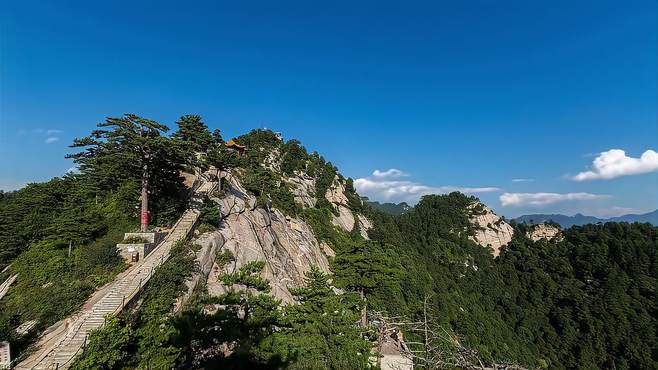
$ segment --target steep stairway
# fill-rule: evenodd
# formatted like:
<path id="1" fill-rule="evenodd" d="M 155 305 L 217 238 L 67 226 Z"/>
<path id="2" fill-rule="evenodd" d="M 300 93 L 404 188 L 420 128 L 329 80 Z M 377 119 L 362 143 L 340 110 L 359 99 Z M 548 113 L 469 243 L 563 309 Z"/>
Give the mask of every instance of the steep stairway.
<path id="1" fill-rule="evenodd" d="M 66 369 L 70 367 L 76 355 L 82 351 L 87 340 L 89 333 L 103 325 L 107 316 L 118 313 L 134 298 L 139 295 L 142 288 L 153 275 L 157 268 L 168 259 L 171 249 L 178 241 L 187 238 L 200 214 L 199 207 L 204 196 L 212 192 L 218 183 L 201 178 L 198 186 L 193 192 L 190 207 L 181 217 L 164 240 L 147 256 L 127 273 L 110 284 L 105 295 L 89 308 L 85 309 L 68 319 L 68 325 L 63 325 L 57 330 L 48 334 L 48 341 L 42 341 L 41 348 L 35 353 L 24 361 L 17 365 L 16 369 L 45 369 L 52 370 Z"/>

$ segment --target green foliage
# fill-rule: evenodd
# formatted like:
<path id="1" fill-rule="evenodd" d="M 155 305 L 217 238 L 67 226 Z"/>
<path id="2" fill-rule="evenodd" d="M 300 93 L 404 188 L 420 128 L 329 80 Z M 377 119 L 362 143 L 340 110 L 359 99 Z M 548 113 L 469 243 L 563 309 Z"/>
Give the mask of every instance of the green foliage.
<path id="1" fill-rule="evenodd" d="M 104 369 L 129 367 L 136 368 L 172 368 L 182 353 L 175 343 L 180 334 L 169 315 L 177 298 L 187 290 L 186 281 L 195 270 L 194 256 L 190 253 L 191 247 L 189 242 L 181 241 L 172 248 L 170 257 L 155 273 L 146 286 L 142 296 L 141 304 L 121 319 L 112 319 L 104 326 L 94 331 L 90 338 L 90 347 L 79 356 L 73 365 L 73 369 L 99 368 Z"/>
<path id="2" fill-rule="evenodd" d="M 185 152 L 177 140 L 173 140 L 163 135 L 169 131 L 168 127 L 157 122 L 131 114 L 127 114 L 122 117 L 105 119 L 107 121 L 98 124 L 99 129 L 93 131 L 89 136 L 75 139 L 71 147 L 82 148 L 82 151 L 66 156 L 77 164 L 88 188 L 97 193 L 110 192 L 129 182 L 139 183 L 144 175 L 148 178 L 148 184 L 150 199 L 150 209 L 154 223 L 163 225 L 174 222 L 184 209 L 185 203 L 184 195 L 185 191 L 180 173 L 185 162 Z M 139 187 L 135 185 L 133 197 L 136 205 L 139 198 Z M 134 209 L 131 214 L 137 214 Z"/>
<path id="3" fill-rule="evenodd" d="M 505 287 L 489 286 L 502 292 L 499 304 L 499 313 L 538 354 L 551 368 L 574 368 L 578 367 L 635 369 L 656 367 L 658 343 L 655 330 L 656 324 L 656 252 L 658 248 L 657 229 L 647 224 L 608 223 L 604 225 L 588 225 L 564 230 L 564 242 L 532 242 L 524 238 L 516 238 L 508 250 L 496 261 L 500 277 L 506 282 Z"/>
<path id="4" fill-rule="evenodd" d="M 22 228 L 24 222 L 29 223 L 31 216 L 25 215 L 15 224 L 3 224 L 0 228 L 3 232 L 14 233 L 27 244 L 15 245 L 17 239 L 2 240 L 9 250 L 19 251 L 25 249 L 19 256 L 13 259 L 9 273 L 18 274 L 19 278 L 0 302 L 0 340 L 10 340 L 14 356 L 19 355 L 34 338 L 16 338 L 13 329 L 21 323 L 31 320 L 38 320 L 38 331 L 75 312 L 93 291 L 108 282 L 125 267 L 122 259 L 116 254 L 115 245 L 123 239 L 123 232 L 130 224 L 123 214 L 116 212 L 121 196 L 120 192 L 100 198 L 97 205 L 95 200 L 66 196 L 56 199 L 47 210 L 43 208 L 43 215 L 51 217 L 42 221 L 40 229 Z M 80 223 L 80 234 L 70 235 L 70 229 L 58 225 L 68 223 L 69 213 L 54 214 L 59 210 L 68 208 L 75 201 L 84 213 L 105 215 L 100 220 L 92 218 Z M 76 194 L 82 183 L 79 179 L 67 178 L 63 180 L 56 179 L 37 187 L 46 193 L 56 191 L 65 181 L 68 185 L 68 192 Z M 25 204 L 21 202 L 35 190 L 31 186 L 14 193 L 3 206 L 16 210 Z M 95 221 L 104 227 L 93 227 Z M 67 255 L 71 242 L 71 256 Z M 6 254 L 7 259 L 12 255 Z"/>
<path id="5" fill-rule="evenodd" d="M 368 294 L 375 290 L 380 285 L 390 281 L 399 279 L 402 275 L 402 268 L 396 259 L 396 255 L 391 251 L 386 251 L 382 246 L 377 243 L 360 240 L 352 242 L 350 248 L 346 250 L 342 250 L 333 261 L 332 269 L 338 278 L 337 283 L 342 287 Z"/>
<path id="6" fill-rule="evenodd" d="M 483 211 L 469 206 L 475 199 L 454 193 L 449 195 L 424 197 L 415 208 L 400 216 L 394 217 L 372 209 L 366 210 L 376 227 L 368 233 L 372 239 L 390 247 L 399 255 L 405 270 L 413 269 L 414 273 L 404 273 L 398 282 L 402 288 L 402 295 L 382 289 L 382 293 L 387 299 L 386 311 L 414 316 L 414 308 L 426 293 L 432 293 L 432 316 L 439 318 L 439 324 L 458 333 L 469 347 L 475 349 L 486 363 L 507 360 L 531 367 L 554 368 L 652 368 L 656 366 L 656 332 L 648 329 L 656 326 L 655 281 L 656 228 L 647 225 L 612 224 L 576 227 L 563 231 L 566 240 L 561 242 L 543 240 L 535 243 L 525 238 L 525 226 L 519 225 L 512 242 L 499 258 L 494 260 L 487 249 L 475 245 L 467 239 L 470 231 L 467 215 Z M 349 267 L 349 260 L 361 261 L 361 253 L 357 250 L 337 259 L 345 259 L 346 272 L 334 266 L 339 281 L 354 276 Z"/>
<path id="7" fill-rule="evenodd" d="M 181 341 L 189 354 L 179 366 L 185 367 L 250 369 L 255 368 L 278 368 L 297 369 L 320 368 L 347 369 L 369 367 L 367 360 L 371 345 L 363 339 L 361 331 L 355 324 L 359 320 L 358 297 L 352 294 L 336 296 L 329 285 L 327 275 L 314 268 L 307 275 L 303 287 L 291 290 L 300 304 L 282 306 L 269 295 L 261 294 L 264 290 L 256 286 L 256 294 L 246 291 L 231 291 L 219 297 L 203 297 L 196 306 L 191 307 L 176 321 L 180 332 L 187 334 Z M 220 352 L 208 350 L 226 343 L 232 343 L 232 352 L 226 356 Z M 249 264 L 245 270 L 253 274 L 259 273 L 263 263 Z M 210 304 L 219 305 L 220 309 L 210 315 L 201 309 Z"/>
<path id="8" fill-rule="evenodd" d="M 215 228 L 220 226 L 221 216 L 221 212 L 218 205 L 213 201 L 207 197 L 205 197 L 200 211 L 199 222 L 211 225 L 215 227 Z"/>
<path id="9" fill-rule="evenodd" d="M 129 244 L 137 244 L 148 243 L 148 242 L 145 238 L 137 236 L 130 236 L 132 237 L 125 238 L 122 242 L 122 243 Z"/>
<path id="10" fill-rule="evenodd" d="M 194 153 L 206 153 L 213 144 L 217 141 L 209 131 L 207 126 L 199 115 L 183 115 L 176 123 L 179 129 L 172 135 L 172 139 L 181 141 L 187 153 L 188 158 L 193 161 L 195 158 Z"/>
<path id="11" fill-rule="evenodd" d="M 92 332 L 84 351 L 71 367 L 74 370 L 97 369 L 114 369 L 129 359 L 128 351 L 134 334 L 129 326 L 126 325 L 116 318 L 112 318 L 105 323 L 102 327 Z"/>
<path id="12" fill-rule="evenodd" d="M 269 292 L 270 290 L 269 282 L 259 275 L 265 265 L 265 261 L 251 261 L 240 268 L 237 272 L 230 274 L 226 274 L 222 276 L 222 282 L 229 286 L 240 284 L 250 288 L 265 292 Z"/>
<path id="13" fill-rule="evenodd" d="M 235 261 L 235 257 L 229 250 L 225 250 L 220 253 L 218 253 L 215 259 L 215 261 L 220 268 L 222 268 L 231 263 Z"/>
<path id="14" fill-rule="evenodd" d="M 63 178 L 56 178 L 43 184 L 31 184 L 21 190 L 5 194 L 0 201 L 0 268 L 4 268 L 9 262 L 33 243 L 42 240 L 47 240 L 68 245 L 69 241 L 75 246 L 88 243 L 105 234 L 114 221 L 125 222 L 125 218 L 116 208 L 123 210 L 123 204 L 117 207 L 125 194 L 121 189 L 118 193 L 99 196 L 87 188 L 85 179 L 80 176 L 67 176 Z"/>
<path id="15" fill-rule="evenodd" d="M 306 276 L 304 286 L 291 291 L 300 304 L 286 306 L 280 330 L 265 338 L 257 352 L 257 357 L 268 358 L 275 356 L 288 364 L 287 368 L 292 369 L 324 368 L 329 369 L 368 368 L 368 361 L 371 345 L 361 337 L 361 330 L 355 324 L 359 319 L 359 298 L 351 294 L 339 296 L 334 294 L 329 285 L 327 275 L 314 267 Z"/>

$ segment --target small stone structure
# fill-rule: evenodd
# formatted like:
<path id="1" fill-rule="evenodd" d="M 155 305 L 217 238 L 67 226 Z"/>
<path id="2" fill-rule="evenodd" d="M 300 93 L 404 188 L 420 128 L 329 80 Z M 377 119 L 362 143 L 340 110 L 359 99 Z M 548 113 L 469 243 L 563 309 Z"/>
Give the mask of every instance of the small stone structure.
<path id="1" fill-rule="evenodd" d="M 144 242 L 138 243 L 127 242 L 117 244 L 117 251 L 126 261 L 131 262 L 136 255 L 137 259 L 141 259 L 148 255 L 163 239 L 166 233 L 152 232 L 143 233 L 124 233 L 124 241 L 128 241 L 132 239 L 140 239 Z"/>

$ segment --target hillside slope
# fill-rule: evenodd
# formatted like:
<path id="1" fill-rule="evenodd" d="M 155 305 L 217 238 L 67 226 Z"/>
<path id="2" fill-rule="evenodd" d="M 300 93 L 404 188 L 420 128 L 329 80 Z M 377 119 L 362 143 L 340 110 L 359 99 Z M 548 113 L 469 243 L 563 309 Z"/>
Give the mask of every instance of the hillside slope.
<path id="1" fill-rule="evenodd" d="M 653 368 L 657 363 L 656 312 L 656 252 L 658 248 L 658 229 L 645 224 L 610 223 L 559 230 L 550 225 L 538 226 L 508 224 L 476 198 L 459 193 L 424 196 L 415 207 L 395 216 L 363 203 L 352 183 L 318 153 L 310 153 L 296 140 L 285 140 L 269 130 L 255 130 L 226 142 L 217 131 L 213 137 L 198 116 L 186 116 L 168 147 L 185 148 L 186 167 L 218 180 L 222 187 L 202 200 L 192 239 L 173 248 L 171 258 L 156 270 L 139 299 L 90 335 L 85 350 L 71 366 L 76 369 L 101 368 L 366 368 L 380 360 L 362 355 L 382 347 L 382 338 L 396 338 L 398 355 L 405 351 L 399 340 L 404 337 L 418 357 L 416 367 L 433 360 L 430 367 L 506 366 L 513 363 L 518 368 Z M 71 231 L 89 236 L 73 250 L 74 258 L 68 259 L 64 241 L 68 235 L 50 228 L 46 239 L 29 227 L 36 218 L 42 226 L 50 223 L 25 209 L 65 201 L 59 208 L 75 214 L 76 189 L 84 193 L 104 185 L 98 204 L 86 195 L 85 211 L 120 216 L 128 223 L 134 222 L 135 189 L 135 177 L 109 184 L 104 163 L 69 180 L 75 188 L 53 181 L 54 195 L 30 200 L 38 185 L 0 204 L 11 211 L 12 224 L 0 222 L 3 233 L 26 229 L 21 240 L 37 240 L 25 247 L 12 242 L 4 261 L 12 264 L 5 275 L 21 273 L 0 304 L 0 334 L 22 352 L 32 339 L 15 335 L 18 324 L 34 316 L 44 323 L 70 314 L 98 286 L 112 277 L 96 261 L 110 255 L 114 275 L 121 269 L 111 239 L 98 246 L 88 240 L 98 236 L 88 224 L 69 223 Z M 173 187 L 163 188 L 155 210 L 165 215 L 178 183 L 172 175 Z M 420 322 L 438 336 L 418 335 L 413 326 Z M 82 289 L 73 289 L 76 276 L 87 281 Z M 55 310 L 56 304 L 75 296 L 65 309 Z M 68 295 L 50 296 L 51 288 Z M 100 218 L 98 224 L 109 222 L 110 218 Z M 31 294 L 43 300 L 30 301 Z"/>

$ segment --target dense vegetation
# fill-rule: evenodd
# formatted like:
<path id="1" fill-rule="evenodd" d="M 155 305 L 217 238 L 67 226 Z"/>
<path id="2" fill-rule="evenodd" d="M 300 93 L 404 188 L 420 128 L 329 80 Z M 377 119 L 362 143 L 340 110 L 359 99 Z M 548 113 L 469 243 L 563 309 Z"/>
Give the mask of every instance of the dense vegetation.
<path id="1" fill-rule="evenodd" d="M 34 335 L 46 327 L 71 314 L 87 299 L 94 290 L 108 282 L 126 266 L 115 250 L 115 244 L 123 239 L 123 233 L 136 230 L 139 217 L 140 182 L 146 163 L 149 171 L 152 224 L 158 226 L 172 224 L 184 209 L 187 195 L 180 172 L 193 161 L 192 149 L 189 142 L 165 136 L 169 129 L 164 125 L 132 115 L 115 118 L 109 118 L 87 137 L 76 139 L 71 146 L 78 151 L 70 155 L 80 170 L 41 184 L 31 184 L 15 192 L 0 193 L 0 265 L 2 281 L 11 275 L 18 274 L 18 280 L 0 302 L 0 341 L 9 340 L 12 346 L 12 356 L 17 357 L 34 339 Z M 38 321 L 36 326 L 28 335 L 18 336 L 14 330 L 18 325 L 33 320 Z M 148 162 L 139 159 L 139 145 L 143 146 Z M 194 120 L 195 116 L 185 116 L 180 120 Z"/>
<path id="2" fill-rule="evenodd" d="M 313 268 L 302 286 L 291 290 L 299 304 L 283 305 L 269 295 L 269 283 L 259 275 L 265 261 L 254 261 L 220 277 L 231 290 L 220 296 L 212 296 L 197 286 L 189 303 L 177 315 L 171 315 L 174 302 L 187 288 L 184 283 L 194 271 L 194 245 L 182 242 L 149 283 L 140 302 L 96 331 L 74 369 L 154 368 L 329 368 L 336 369 L 367 368 L 373 337 L 372 328 L 357 324 L 380 313 L 418 321 L 428 316 L 486 364 L 515 363 L 528 368 L 574 369 L 587 368 L 645 369 L 658 367 L 658 341 L 656 337 L 656 253 L 658 249 L 658 229 L 648 224 L 610 223 L 563 229 L 564 239 L 532 241 L 525 236 L 529 226 L 515 225 L 515 237 L 498 258 L 468 238 L 474 232 L 468 213 L 481 211 L 474 198 L 458 193 L 426 196 L 414 207 L 394 216 L 363 203 L 350 180 L 343 178 L 332 164 L 294 140 L 284 141 L 268 130 L 255 130 L 234 140 L 248 149 L 241 157 L 225 148 L 219 130 L 211 134 L 199 116 L 182 116 L 175 134 L 167 138 L 167 128 L 156 124 L 150 148 L 162 158 L 148 166 L 168 169 L 154 178 L 153 208 L 157 224 L 174 221 L 184 201 L 180 170 L 212 166 L 232 171 L 265 209 L 273 207 L 308 222 L 318 239 L 328 244 L 337 254 L 331 261 L 331 277 Z M 92 148 L 76 156 L 81 172 L 2 195 L 0 205 L 0 266 L 12 265 L 3 277 L 17 272 L 21 278 L 0 303 L 0 335 L 21 351 L 33 338 L 17 338 L 13 330 L 17 324 L 35 318 L 41 328 L 73 312 L 95 288 L 110 280 L 124 266 L 112 247 L 123 232 L 136 226 L 141 166 L 135 166 L 129 143 L 117 141 L 111 128 L 134 129 L 142 118 L 130 116 L 110 120 L 90 137 L 76 141 L 75 146 Z M 342 231 L 331 223 L 337 210 L 324 196 L 337 177 L 345 186 L 349 210 L 366 215 L 375 225 L 368 233 L 370 240 L 362 238 L 358 221 L 351 232 Z M 290 177 L 305 176 L 314 178 L 316 205 L 303 207 L 292 195 Z M 211 199 L 203 201 L 199 231 L 210 231 L 221 226 L 221 213 Z M 235 260 L 225 251 L 215 258 L 219 267 Z M 336 286 L 345 294 L 334 294 Z M 407 338 L 420 341 L 413 333 Z"/>
<path id="3" fill-rule="evenodd" d="M 531 241 L 525 237 L 526 226 L 519 225 L 514 239 L 498 259 L 493 259 L 485 249 L 474 245 L 462 234 L 452 232 L 464 228 L 464 204 L 470 200 L 461 194 L 425 197 L 412 211 L 400 217 L 393 217 L 375 212 L 370 215 L 378 220 L 371 236 L 383 245 L 394 245 L 411 272 L 400 280 L 405 295 L 402 301 L 412 315 L 418 297 L 430 290 L 433 294 L 434 316 L 457 333 L 489 363 L 494 361 L 515 362 L 531 367 L 560 368 L 654 368 L 657 364 L 656 313 L 656 252 L 658 248 L 657 229 L 648 224 L 611 223 L 571 228 L 563 231 L 564 241 Z M 386 294 L 388 301 L 394 296 Z"/>

